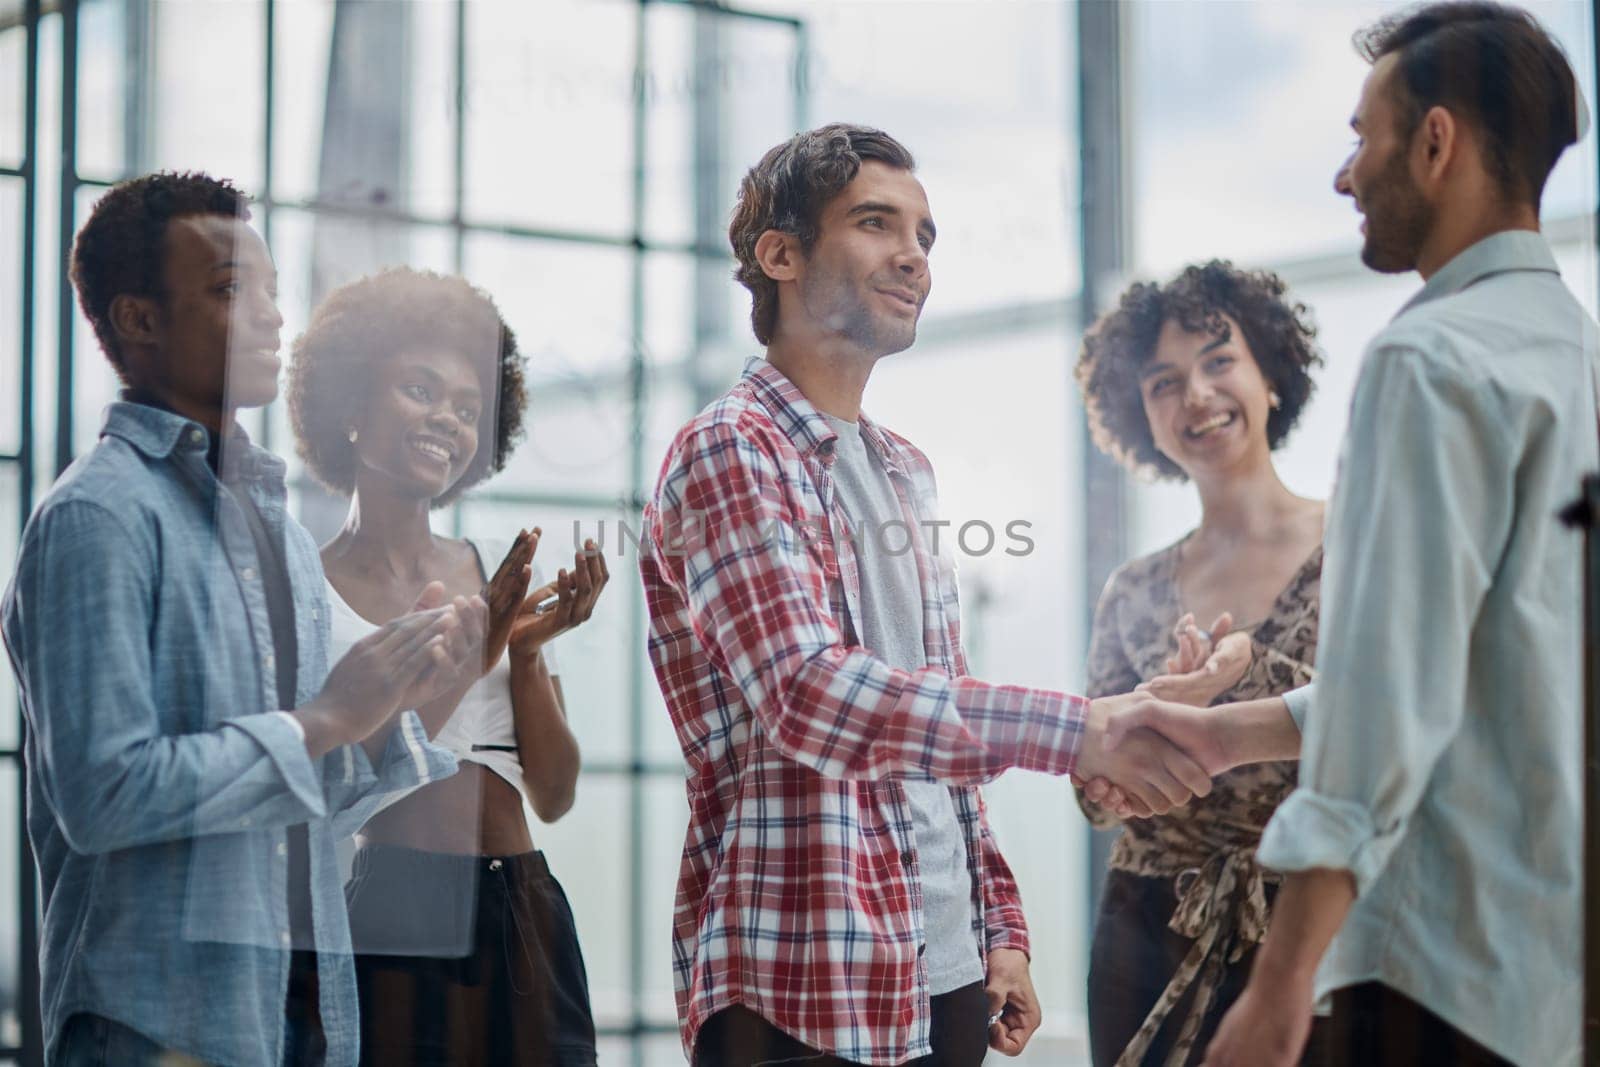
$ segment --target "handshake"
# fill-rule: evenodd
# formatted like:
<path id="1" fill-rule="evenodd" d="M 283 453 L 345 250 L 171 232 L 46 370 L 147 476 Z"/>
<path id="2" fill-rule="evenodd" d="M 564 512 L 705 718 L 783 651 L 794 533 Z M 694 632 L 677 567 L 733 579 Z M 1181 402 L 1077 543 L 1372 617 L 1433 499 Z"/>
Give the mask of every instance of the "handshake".
<path id="1" fill-rule="evenodd" d="M 1205 707 L 1239 682 L 1250 666 L 1252 654 L 1248 634 L 1231 631 L 1231 618 L 1225 614 L 1214 623 L 1210 634 L 1198 629 L 1188 614 L 1177 625 L 1178 652 L 1166 662 L 1168 673 L 1140 685 L 1133 692 L 1091 700 L 1073 781 L 1089 800 L 1124 818 L 1157 815 L 1210 792 L 1212 777 L 1236 766 L 1270 756 L 1255 752 L 1250 742 L 1251 710 L 1272 712 L 1252 705 L 1230 705 L 1215 710 Z"/>

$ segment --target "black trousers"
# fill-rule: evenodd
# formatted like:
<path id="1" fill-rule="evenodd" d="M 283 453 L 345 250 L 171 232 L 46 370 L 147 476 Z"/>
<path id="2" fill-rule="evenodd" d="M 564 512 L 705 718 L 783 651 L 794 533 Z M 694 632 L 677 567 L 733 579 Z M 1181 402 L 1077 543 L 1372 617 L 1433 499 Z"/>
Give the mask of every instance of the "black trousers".
<path id="1" fill-rule="evenodd" d="M 389 846 L 372 846 L 358 851 L 347 898 L 350 908 L 360 1012 L 361 1063 L 373 1067 L 592 1067 L 596 1060 L 595 1037 L 584 964 L 568 900 L 539 852 L 503 857 L 445 855 Z"/>
<path id="2" fill-rule="evenodd" d="M 1370 982 L 1338 990 L 1332 995 L 1333 1013 L 1327 1027 L 1329 1064 L 1365 1067 L 1513 1067 L 1510 1062 L 1494 1054 L 1415 1001 L 1380 983 Z"/>
<path id="3" fill-rule="evenodd" d="M 1109 870 L 1091 945 L 1088 991 L 1090 1045 L 1093 1067 L 1112 1067 L 1138 1031 L 1188 953 L 1193 942 L 1167 927 L 1178 903 L 1171 879 L 1137 876 L 1126 871 Z M 1187 1063 L 1202 1063 L 1206 1049 L 1226 1013 L 1244 989 L 1255 954 L 1252 950 L 1228 968 L 1201 1025 Z M 1193 987 L 1173 1008 L 1144 1058 L 1145 1064 L 1163 1064 L 1172 1049 L 1195 994 Z M 1310 1067 L 1327 1063 L 1323 1051 L 1323 1020 L 1317 1020 L 1301 1063 Z M 1269 904 L 1275 888 L 1268 886 Z"/>
<path id="4" fill-rule="evenodd" d="M 754 1067 L 759 1064 L 782 1064 L 786 1067 L 858 1067 L 857 1063 L 811 1048 L 771 1025 L 755 1012 L 737 1006 L 716 1012 L 703 1025 L 696 1039 L 693 1067 Z M 910 1062 L 918 1067 L 978 1067 L 988 1049 L 987 1001 L 981 981 L 931 998 L 930 1041 L 933 1053 Z"/>

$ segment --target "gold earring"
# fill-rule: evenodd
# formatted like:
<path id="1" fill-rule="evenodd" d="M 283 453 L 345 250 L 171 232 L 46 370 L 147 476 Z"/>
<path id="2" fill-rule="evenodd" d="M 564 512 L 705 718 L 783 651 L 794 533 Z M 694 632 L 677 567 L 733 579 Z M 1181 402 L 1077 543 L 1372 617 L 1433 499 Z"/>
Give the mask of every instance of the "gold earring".
<path id="1" fill-rule="evenodd" d="M 348 440 L 351 444 L 355 444 L 358 439 L 358 431 L 354 428 L 350 428 L 347 433 Z"/>
<path id="2" fill-rule="evenodd" d="M 1280 396 L 1274 391 L 1269 390 L 1269 407 L 1274 410 L 1278 410 L 1281 406 L 1282 402 Z M 354 431 L 352 431 L 352 442 L 354 439 Z"/>

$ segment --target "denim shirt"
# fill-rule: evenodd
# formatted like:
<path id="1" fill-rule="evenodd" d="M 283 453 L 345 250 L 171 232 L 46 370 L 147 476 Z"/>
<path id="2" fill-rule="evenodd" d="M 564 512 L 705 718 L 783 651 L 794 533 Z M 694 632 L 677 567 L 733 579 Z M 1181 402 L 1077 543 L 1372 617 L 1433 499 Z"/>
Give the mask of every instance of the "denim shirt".
<path id="1" fill-rule="evenodd" d="M 349 933 L 333 843 L 359 826 L 386 793 L 450 774 L 455 758 L 430 743 L 414 712 L 404 712 L 376 769 L 360 746 L 346 746 L 313 761 L 286 710 L 311 700 L 326 679 L 329 620 L 318 551 L 310 535 L 286 513 L 283 463 L 236 433 L 224 443 L 220 481 L 206 461 L 209 433 L 190 419 L 126 401 L 109 407 L 100 443 L 68 469 L 31 517 L 3 608 L 4 636 L 22 692 L 30 835 L 42 882 L 41 996 L 49 1059 L 69 1016 L 87 1011 L 124 1023 L 162 1045 L 210 1062 L 235 1065 L 280 1064 L 290 955 L 286 828 L 308 824 L 314 945 L 319 961 L 320 1006 L 331 1066 L 357 1062 L 357 1006 Z M 297 693 L 277 694 L 266 602 L 253 540 L 237 497 L 246 492 L 274 536 L 283 536 L 299 652 Z"/>

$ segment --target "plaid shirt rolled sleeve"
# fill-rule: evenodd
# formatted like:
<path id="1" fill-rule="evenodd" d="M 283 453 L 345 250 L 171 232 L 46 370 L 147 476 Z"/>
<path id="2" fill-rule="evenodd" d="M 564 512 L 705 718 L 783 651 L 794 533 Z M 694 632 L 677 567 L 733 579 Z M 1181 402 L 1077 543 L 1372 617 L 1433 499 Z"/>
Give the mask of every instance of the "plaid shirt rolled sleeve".
<path id="1" fill-rule="evenodd" d="M 1016 884 L 989 831 L 977 785 L 1012 766 L 1064 775 L 1074 768 L 1086 704 L 1069 694 L 985 683 L 965 675 L 954 570 L 926 549 L 917 526 L 937 514 L 932 466 L 910 444 L 863 419 L 864 434 L 883 459 L 902 501 L 923 587 L 925 669 L 895 670 L 860 647 L 855 624 L 860 585 L 846 519 L 834 506 L 830 475 L 833 431 L 772 365 L 754 360 L 739 385 L 681 430 L 669 451 L 647 517 L 641 568 L 650 616 L 650 656 L 688 765 L 690 817 L 676 900 L 674 947 L 678 1007 L 686 1051 L 708 1015 L 738 1003 L 810 1045 L 864 1064 L 895 1064 L 928 1052 L 928 993 L 919 957 L 923 939 L 910 811 L 900 779 L 937 780 L 951 785 L 974 885 L 973 932 L 981 948 L 1029 948 Z"/>

